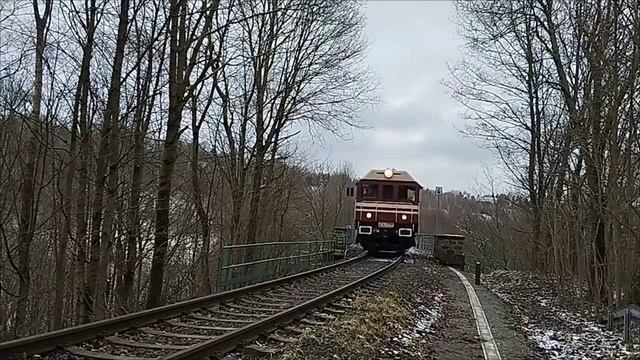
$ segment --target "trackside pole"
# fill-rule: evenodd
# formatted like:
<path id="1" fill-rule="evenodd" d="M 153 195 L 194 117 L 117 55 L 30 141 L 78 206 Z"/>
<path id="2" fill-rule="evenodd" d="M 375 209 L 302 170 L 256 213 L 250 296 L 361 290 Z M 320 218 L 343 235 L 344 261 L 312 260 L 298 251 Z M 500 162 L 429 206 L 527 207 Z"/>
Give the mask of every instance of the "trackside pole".
<path id="1" fill-rule="evenodd" d="M 480 284 L 481 265 L 479 261 L 476 261 L 475 266 L 475 283 L 476 285 L 480 285 Z"/>
<path id="2" fill-rule="evenodd" d="M 631 343 L 630 330 L 630 325 L 631 319 L 630 314 L 630 310 L 631 309 L 627 308 L 624 310 L 623 327 L 623 336 L 625 344 L 629 344 Z"/>

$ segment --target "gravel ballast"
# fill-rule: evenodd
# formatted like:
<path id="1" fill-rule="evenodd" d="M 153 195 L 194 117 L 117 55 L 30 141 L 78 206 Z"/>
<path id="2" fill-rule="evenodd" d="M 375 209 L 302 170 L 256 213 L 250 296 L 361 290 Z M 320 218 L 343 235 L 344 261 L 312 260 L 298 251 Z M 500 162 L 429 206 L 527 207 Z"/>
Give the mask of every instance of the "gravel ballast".
<path id="1" fill-rule="evenodd" d="M 384 276 L 375 282 L 382 285 L 385 290 L 370 296 L 359 296 L 354 303 L 354 308 L 334 321 L 307 331 L 291 344 L 279 355 L 278 359 L 432 359 L 434 351 L 431 340 L 437 331 L 445 301 L 445 296 L 442 291 L 442 276 L 448 270 L 420 257 L 412 257 L 407 259 L 392 272 Z"/>

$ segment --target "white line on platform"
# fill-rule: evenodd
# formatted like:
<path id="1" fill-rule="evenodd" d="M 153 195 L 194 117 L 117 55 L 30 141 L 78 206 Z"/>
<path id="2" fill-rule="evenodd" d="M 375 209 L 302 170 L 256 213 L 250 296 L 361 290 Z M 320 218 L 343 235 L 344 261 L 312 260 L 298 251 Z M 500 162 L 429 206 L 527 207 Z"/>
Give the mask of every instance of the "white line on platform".
<path id="1" fill-rule="evenodd" d="M 483 350 L 485 360 L 501 360 L 501 357 L 494 339 L 488 322 L 481 304 L 473 287 L 464 275 L 456 269 L 449 267 L 460 279 L 466 289 L 476 322 L 478 333 L 481 339 L 481 343 Z"/>

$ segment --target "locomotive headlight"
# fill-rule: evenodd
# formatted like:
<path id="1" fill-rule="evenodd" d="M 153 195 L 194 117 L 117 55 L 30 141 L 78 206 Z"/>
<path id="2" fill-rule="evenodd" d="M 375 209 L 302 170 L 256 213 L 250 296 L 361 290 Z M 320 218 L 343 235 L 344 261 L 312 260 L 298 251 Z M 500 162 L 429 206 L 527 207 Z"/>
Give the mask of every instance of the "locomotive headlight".
<path id="1" fill-rule="evenodd" d="M 405 221 L 406 221 L 408 217 L 407 216 L 406 214 L 403 214 L 401 217 L 402 220 Z"/>
<path id="2" fill-rule="evenodd" d="M 368 212 L 367 212 L 365 216 L 366 216 L 367 219 L 371 219 L 372 217 L 372 213 Z"/>

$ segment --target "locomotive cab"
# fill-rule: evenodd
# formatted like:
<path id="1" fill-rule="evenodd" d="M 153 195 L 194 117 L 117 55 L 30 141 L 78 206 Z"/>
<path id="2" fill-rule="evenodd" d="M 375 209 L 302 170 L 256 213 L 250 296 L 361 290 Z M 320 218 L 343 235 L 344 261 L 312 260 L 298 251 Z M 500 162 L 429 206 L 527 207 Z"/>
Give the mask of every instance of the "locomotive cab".
<path id="1" fill-rule="evenodd" d="M 357 231 L 356 241 L 366 250 L 372 253 L 383 251 L 403 252 L 415 245 L 415 234 L 419 232 L 419 200 L 421 185 L 416 181 L 405 171 L 400 171 L 393 169 L 373 170 L 356 183 L 355 224 Z"/>

